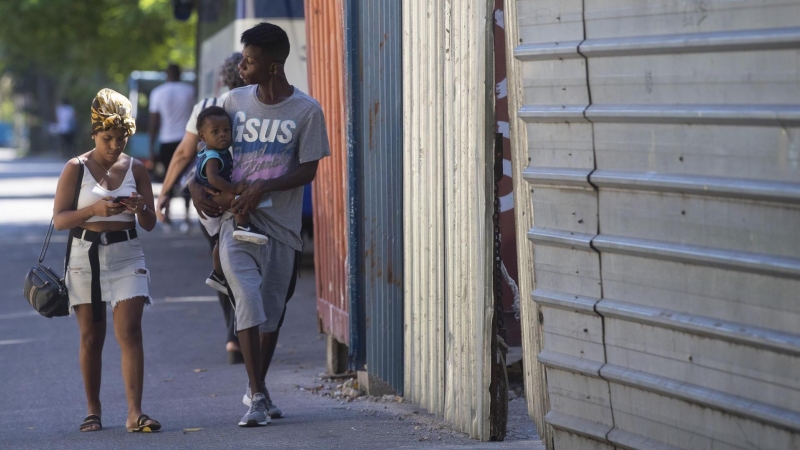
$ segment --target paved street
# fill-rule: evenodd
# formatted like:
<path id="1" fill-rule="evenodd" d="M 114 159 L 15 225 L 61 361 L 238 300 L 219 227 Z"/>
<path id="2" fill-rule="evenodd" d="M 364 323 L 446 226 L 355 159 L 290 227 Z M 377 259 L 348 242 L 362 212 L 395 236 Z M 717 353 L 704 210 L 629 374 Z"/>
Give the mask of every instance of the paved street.
<path id="1" fill-rule="evenodd" d="M 105 346 L 102 393 L 104 430 L 91 434 L 76 431 L 85 413 L 85 400 L 78 364 L 78 329 L 74 318 L 44 319 L 27 305 L 21 293 L 24 274 L 35 261 L 49 221 L 55 183 L 63 161 L 0 162 L 0 245 L 5 259 L 0 280 L 0 400 L 0 448 L 18 449 L 63 448 L 99 449 L 122 448 L 252 448 L 257 445 L 275 448 L 540 448 L 531 438 L 536 432 L 525 416 L 524 399 L 511 402 L 512 427 L 505 443 L 478 443 L 455 431 L 412 404 L 359 399 L 350 403 L 314 394 L 310 388 L 321 383 L 317 375 L 324 371 L 325 353 L 323 335 L 318 334 L 315 311 L 314 274 L 309 260 L 305 265 L 295 296 L 291 302 L 268 383 L 273 399 L 287 415 L 264 428 L 240 429 L 235 425 L 247 409 L 240 403 L 247 378 L 242 365 L 227 365 L 221 309 L 213 292 L 202 283 L 211 266 L 208 246 L 195 227 L 189 235 L 157 229 L 142 236 L 148 266 L 152 273 L 151 292 L 156 304 L 145 311 L 144 322 L 145 366 L 144 411 L 164 424 L 164 431 L 151 435 L 126 433 L 124 426 L 126 407 L 119 365 L 119 350 L 110 325 Z M 46 261 L 60 273 L 66 235 L 60 232 L 53 240 Z"/>

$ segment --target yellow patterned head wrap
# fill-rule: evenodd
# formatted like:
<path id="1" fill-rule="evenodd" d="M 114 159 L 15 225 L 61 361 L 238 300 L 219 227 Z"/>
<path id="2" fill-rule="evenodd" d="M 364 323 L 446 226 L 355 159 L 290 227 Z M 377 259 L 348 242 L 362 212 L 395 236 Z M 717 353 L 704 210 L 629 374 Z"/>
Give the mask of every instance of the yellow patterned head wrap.
<path id="1" fill-rule="evenodd" d="M 127 136 L 132 136 L 136 130 L 135 120 L 132 116 L 132 104 L 125 96 L 111 89 L 105 88 L 98 92 L 92 103 L 91 110 L 91 132 L 93 135 L 98 132 L 105 131 L 116 128 L 124 128 L 127 132 Z"/>

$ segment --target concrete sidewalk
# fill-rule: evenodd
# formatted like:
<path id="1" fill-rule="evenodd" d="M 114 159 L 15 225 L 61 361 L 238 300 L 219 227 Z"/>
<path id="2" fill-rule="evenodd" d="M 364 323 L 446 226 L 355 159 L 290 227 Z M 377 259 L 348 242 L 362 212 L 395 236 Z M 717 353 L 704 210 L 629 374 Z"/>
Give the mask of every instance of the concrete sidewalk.
<path id="1" fill-rule="evenodd" d="M 224 348 L 225 335 L 221 310 L 214 292 L 202 283 L 211 266 L 208 246 L 195 227 L 194 235 L 164 234 L 159 228 L 142 236 L 147 262 L 152 273 L 151 292 L 156 304 L 144 312 L 145 361 L 144 411 L 164 424 L 164 430 L 156 434 L 128 434 L 124 427 L 126 406 L 119 366 L 119 350 L 110 325 L 106 342 L 102 393 L 104 430 L 93 433 L 78 433 L 78 426 L 85 414 L 85 399 L 78 364 L 78 330 L 74 318 L 45 319 L 35 314 L 22 297 L 22 280 L 29 267 L 34 264 L 47 226 L 42 225 L 0 225 L 0 245 L 6 257 L 0 284 L 0 377 L 3 381 L 0 399 L 0 448 L 29 449 L 190 448 L 238 449 L 258 447 L 312 449 L 439 448 L 540 448 L 532 424 L 526 419 L 523 399 L 511 403 L 512 428 L 505 443 L 480 443 L 450 429 L 446 424 L 412 404 L 358 400 L 349 403 L 313 394 L 308 388 L 319 383 L 318 375 L 325 370 L 324 336 L 317 333 L 314 274 L 308 267 L 302 273 L 295 296 L 290 303 L 280 342 L 267 382 L 272 398 L 287 416 L 259 429 L 240 429 L 236 424 L 247 408 L 240 403 L 247 379 L 243 365 L 228 365 Z M 46 261 L 60 273 L 66 236 L 62 233 L 54 239 Z"/>

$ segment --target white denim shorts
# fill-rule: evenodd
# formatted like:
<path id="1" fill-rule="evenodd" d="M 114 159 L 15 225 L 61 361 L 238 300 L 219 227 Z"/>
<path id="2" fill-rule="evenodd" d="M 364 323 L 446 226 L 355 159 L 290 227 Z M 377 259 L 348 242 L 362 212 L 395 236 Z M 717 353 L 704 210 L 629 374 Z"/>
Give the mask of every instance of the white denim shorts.
<path id="1" fill-rule="evenodd" d="M 112 309 L 121 301 L 137 297 L 146 297 L 146 304 L 151 304 L 151 299 L 149 295 L 149 272 L 145 265 L 145 260 L 140 239 L 137 238 L 130 240 L 107 245 L 99 245 L 98 250 L 100 274 L 101 297 L 104 302 L 111 303 Z M 70 257 L 65 281 L 69 295 L 70 311 L 78 304 L 91 304 L 91 281 L 92 275 L 88 253 L 91 242 L 80 239 L 74 238 L 72 244 Z"/>

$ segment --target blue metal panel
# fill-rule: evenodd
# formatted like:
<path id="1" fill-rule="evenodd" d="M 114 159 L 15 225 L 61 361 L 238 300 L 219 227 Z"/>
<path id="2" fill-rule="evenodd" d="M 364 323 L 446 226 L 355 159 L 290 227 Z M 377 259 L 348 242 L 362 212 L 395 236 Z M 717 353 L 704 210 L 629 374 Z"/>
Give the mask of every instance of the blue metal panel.
<path id="1" fill-rule="evenodd" d="M 354 117 L 355 160 L 360 177 L 350 180 L 351 186 L 356 182 L 357 218 L 356 231 L 360 245 L 358 261 L 353 262 L 359 266 L 358 296 L 364 308 L 365 321 L 363 331 L 365 337 L 367 372 L 385 381 L 401 394 L 403 390 L 404 356 L 403 349 L 403 169 L 402 64 L 402 2 L 395 0 L 373 0 L 368 2 L 352 1 L 347 31 L 357 44 L 357 67 L 351 67 L 353 105 L 357 111 Z"/>

